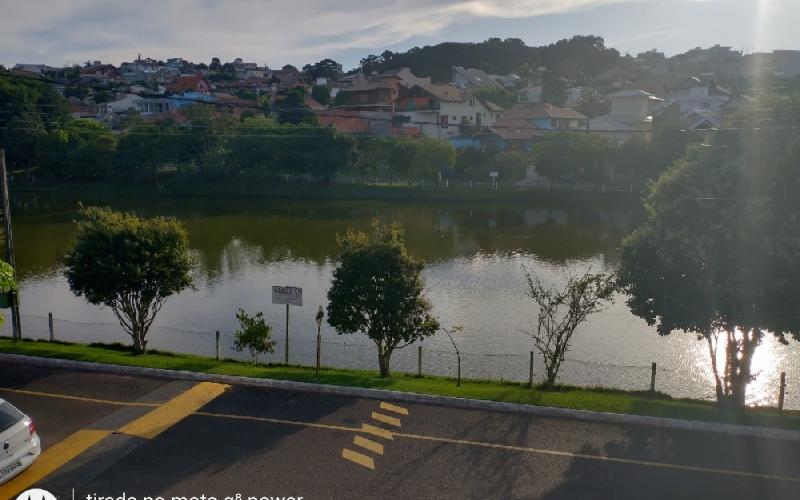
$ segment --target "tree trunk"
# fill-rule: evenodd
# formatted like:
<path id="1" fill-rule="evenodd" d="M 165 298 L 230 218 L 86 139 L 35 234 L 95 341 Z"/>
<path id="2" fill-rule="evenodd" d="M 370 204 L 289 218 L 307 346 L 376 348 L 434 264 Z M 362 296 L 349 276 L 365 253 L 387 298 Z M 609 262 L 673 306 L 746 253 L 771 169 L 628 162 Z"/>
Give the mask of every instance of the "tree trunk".
<path id="1" fill-rule="evenodd" d="M 147 342 L 145 339 L 146 333 L 143 326 L 141 325 L 134 324 L 134 330 L 132 333 L 134 352 L 137 354 L 146 354 L 146 346 Z"/>
<path id="2" fill-rule="evenodd" d="M 378 356 L 380 375 L 383 379 L 384 378 L 388 377 L 390 372 L 390 366 L 391 350 L 383 346 L 379 345 L 378 348 Z"/>
<path id="3" fill-rule="evenodd" d="M 746 393 L 747 387 L 752 377 L 751 364 L 754 353 L 761 341 L 763 334 L 760 330 L 756 329 L 744 332 L 740 341 L 734 332 L 726 332 L 726 361 L 723 398 L 719 401 L 722 405 L 731 409 L 740 410 L 746 406 Z"/>

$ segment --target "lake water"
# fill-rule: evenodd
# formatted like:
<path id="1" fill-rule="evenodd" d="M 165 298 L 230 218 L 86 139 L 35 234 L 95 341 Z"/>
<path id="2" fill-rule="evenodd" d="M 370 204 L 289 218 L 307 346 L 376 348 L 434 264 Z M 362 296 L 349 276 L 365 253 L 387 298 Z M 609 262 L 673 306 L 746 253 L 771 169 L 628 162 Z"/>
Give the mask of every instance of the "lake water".
<path id="1" fill-rule="evenodd" d="M 278 343 L 275 353 L 262 358 L 266 361 L 283 361 L 285 307 L 271 304 L 270 290 L 272 285 L 292 285 L 304 288 L 304 306 L 290 309 L 290 363 L 314 364 L 317 307 L 324 304 L 336 253 L 336 236 L 350 227 L 366 229 L 373 218 L 403 223 L 410 251 L 425 262 L 426 293 L 443 325 L 465 327 L 457 340 L 461 350 L 463 377 L 527 381 L 531 339 L 523 331 L 533 325 L 536 311 L 525 294 L 525 269 L 549 283 L 561 282 L 566 274 L 610 270 L 617 264 L 619 243 L 643 218 L 636 203 L 611 203 L 594 206 L 555 203 L 530 205 L 337 202 L 146 198 L 109 200 L 90 195 L 11 193 L 17 265 L 21 284 L 23 324 L 25 337 L 48 338 L 47 313 L 55 315 L 57 339 L 72 341 L 128 342 L 108 308 L 93 306 L 70 293 L 59 262 L 71 243 L 78 202 L 107 205 L 148 215 L 174 215 L 185 223 L 199 264 L 195 274 L 196 287 L 168 300 L 150 334 L 150 348 L 214 355 L 214 331 L 220 330 L 222 356 L 245 358 L 232 350 L 236 310 L 263 311 Z M 674 396 L 713 398 L 713 385 L 705 345 L 691 335 L 678 333 L 663 338 L 629 311 L 622 296 L 614 304 L 592 318 L 576 332 L 560 381 L 582 385 L 640 389 L 649 387 L 651 362 L 658 362 L 657 388 Z M 759 376 L 750 386 L 750 401 L 755 404 L 775 404 L 780 371 L 786 371 L 789 382 L 786 407 L 800 408 L 800 391 L 792 391 L 792 381 L 800 380 L 797 345 L 785 347 L 768 337 L 755 356 L 754 370 Z M 375 346 L 362 335 L 339 336 L 327 325 L 323 325 L 323 365 L 377 369 Z M 455 375 L 456 356 L 444 334 L 423 341 L 423 368 L 426 373 Z M 416 372 L 418 351 L 413 347 L 398 351 L 392 360 L 393 370 Z M 541 362 L 537 359 L 536 379 L 541 377 Z M 1 331 L 10 336 L 9 319 Z"/>

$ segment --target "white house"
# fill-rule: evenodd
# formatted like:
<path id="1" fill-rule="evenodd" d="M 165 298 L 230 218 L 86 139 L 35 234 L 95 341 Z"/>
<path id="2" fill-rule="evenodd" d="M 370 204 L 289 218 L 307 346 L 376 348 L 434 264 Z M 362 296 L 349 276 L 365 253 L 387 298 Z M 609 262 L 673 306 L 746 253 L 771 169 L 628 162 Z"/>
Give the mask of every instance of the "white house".
<path id="1" fill-rule="evenodd" d="M 625 90 L 611 94 L 606 97 L 611 102 L 611 108 L 608 114 L 589 120 L 588 129 L 596 134 L 602 135 L 620 144 L 624 143 L 635 137 L 648 141 L 652 138 L 653 114 L 663 104 L 663 100 L 643 90 Z"/>
<path id="2" fill-rule="evenodd" d="M 705 82 L 695 77 L 691 77 L 676 90 L 668 96 L 668 100 L 679 104 L 681 111 L 685 113 L 698 110 L 707 112 L 713 115 L 731 98 L 731 92 L 711 82 Z"/>

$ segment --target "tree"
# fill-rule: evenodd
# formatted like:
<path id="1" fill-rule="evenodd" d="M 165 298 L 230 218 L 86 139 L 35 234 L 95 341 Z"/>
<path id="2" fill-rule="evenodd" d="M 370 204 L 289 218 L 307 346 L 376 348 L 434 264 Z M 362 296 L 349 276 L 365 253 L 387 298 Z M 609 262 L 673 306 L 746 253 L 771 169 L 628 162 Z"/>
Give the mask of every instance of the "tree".
<path id="1" fill-rule="evenodd" d="M 78 296 L 84 296 L 91 304 L 108 306 L 112 310 L 126 333 L 132 337 L 134 353 L 146 353 L 146 336 L 156 316 L 168 297 L 193 285 L 190 273 L 194 263 L 188 252 L 188 236 L 182 225 L 176 219 L 161 217 L 147 219 L 141 218 L 132 213 L 115 212 L 107 208 L 89 207 L 81 209 L 82 220 L 78 222 L 73 246 L 65 258 L 65 273 L 71 290 Z"/>
<path id="2" fill-rule="evenodd" d="M 328 322 L 341 334 L 365 333 L 376 345 L 381 378 L 389 376 L 391 355 L 394 351 L 434 334 L 439 328 L 438 322 L 431 314 L 431 303 L 423 296 L 422 263 L 409 255 L 405 246 L 402 227 L 398 224 L 381 225 L 375 220 L 369 233 L 357 232 L 349 229 L 344 237 L 339 238 L 340 254 L 328 295 Z"/>
<path id="3" fill-rule="evenodd" d="M 331 98 L 331 92 L 329 87 L 325 85 L 315 85 L 312 89 L 311 95 L 313 99 L 323 105 L 327 105 Z"/>
<path id="4" fill-rule="evenodd" d="M 259 312 L 254 315 L 248 315 L 244 310 L 239 309 L 236 316 L 241 328 L 234 333 L 234 346 L 236 350 L 240 352 L 246 349 L 249 351 L 252 361 L 253 366 L 256 366 L 260 354 L 274 352 L 275 343 L 271 340 L 272 330 L 271 326 L 266 323 L 263 317 L 263 313 Z"/>
<path id="5" fill-rule="evenodd" d="M 800 203 L 796 195 L 800 186 L 795 170 L 800 158 L 800 144 L 796 134 L 765 130 L 729 134 L 720 132 L 711 143 L 690 147 L 687 156 L 677 162 L 652 186 L 646 199 L 647 221 L 623 242 L 619 278 L 622 289 L 629 294 L 628 304 L 632 312 L 656 327 L 661 336 L 678 330 L 693 334 L 706 342 L 714 378 L 717 400 L 724 407 L 741 408 L 746 404 L 746 386 L 755 376 L 751 370 L 751 360 L 764 336 L 770 332 L 785 344 L 789 335 L 800 336 L 800 256 L 796 250 L 800 242 Z"/>
<path id="6" fill-rule="evenodd" d="M 591 315 L 601 310 L 613 300 L 613 295 L 616 289 L 615 276 L 608 274 L 588 272 L 580 277 L 569 277 L 563 287 L 547 287 L 538 279 L 526 273 L 529 297 L 533 299 L 538 307 L 538 316 L 536 330 L 527 332 L 534 339 L 534 346 L 540 353 L 544 362 L 546 371 L 546 379 L 543 386 L 548 389 L 554 386 L 561 365 L 569 348 L 572 337 L 579 326 Z"/>
<path id="7" fill-rule="evenodd" d="M 17 288 L 15 277 L 15 272 L 12 266 L 8 263 L 0 259 L 0 293 L 7 294 L 15 291 Z M 0 326 L 2 326 L 5 318 L 0 314 Z"/>
<path id="8" fill-rule="evenodd" d="M 563 79 L 555 76 L 551 76 L 544 81 L 542 92 L 542 98 L 544 102 L 554 104 L 560 106 L 566 102 L 567 96 L 567 84 Z"/>
<path id="9" fill-rule="evenodd" d="M 582 180 L 597 182 L 602 182 L 606 180 L 607 176 L 605 161 L 612 144 L 604 137 L 594 134 L 559 132 L 547 136 L 533 146 L 533 157 L 537 173 L 554 182 L 564 181 L 571 182 Z"/>
<path id="10" fill-rule="evenodd" d="M 307 74 L 313 80 L 319 77 L 332 78 L 336 77 L 340 72 L 341 65 L 334 60 L 327 58 L 313 64 L 308 64 L 303 67 L 303 72 Z"/>

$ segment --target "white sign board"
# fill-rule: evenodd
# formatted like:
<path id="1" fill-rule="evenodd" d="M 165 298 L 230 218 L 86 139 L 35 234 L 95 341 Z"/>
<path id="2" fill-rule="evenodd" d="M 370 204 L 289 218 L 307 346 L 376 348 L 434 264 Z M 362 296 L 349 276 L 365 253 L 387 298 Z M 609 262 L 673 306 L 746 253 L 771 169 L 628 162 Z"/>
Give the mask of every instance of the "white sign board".
<path id="1" fill-rule="evenodd" d="M 302 288 L 289 286 L 272 286 L 272 304 L 287 304 L 299 306 L 303 306 L 302 299 Z"/>
<path id="2" fill-rule="evenodd" d="M 498 178 L 499 176 L 499 172 L 495 171 L 491 171 L 489 174 L 489 177 L 492 178 Z"/>

